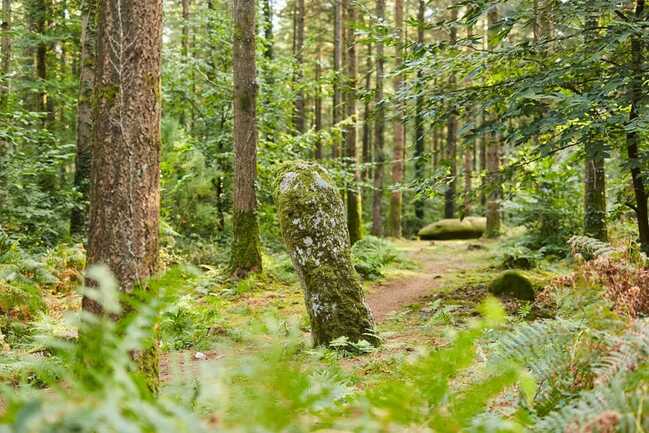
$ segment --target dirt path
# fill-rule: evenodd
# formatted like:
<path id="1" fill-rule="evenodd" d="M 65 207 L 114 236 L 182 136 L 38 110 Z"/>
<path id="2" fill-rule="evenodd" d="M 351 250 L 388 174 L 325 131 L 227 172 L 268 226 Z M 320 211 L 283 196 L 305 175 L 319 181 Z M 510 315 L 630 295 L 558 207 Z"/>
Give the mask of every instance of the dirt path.
<path id="1" fill-rule="evenodd" d="M 442 288 L 443 277 L 453 273 L 470 270 L 479 266 L 471 258 L 481 251 L 470 251 L 468 246 L 480 243 L 476 241 L 451 241 L 431 243 L 422 241 L 418 242 L 409 241 L 398 244 L 417 267 L 412 271 L 402 272 L 374 285 L 370 290 L 367 297 L 367 301 L 377 321 L 381 322 L 392 313 L 416 302 Z"/>

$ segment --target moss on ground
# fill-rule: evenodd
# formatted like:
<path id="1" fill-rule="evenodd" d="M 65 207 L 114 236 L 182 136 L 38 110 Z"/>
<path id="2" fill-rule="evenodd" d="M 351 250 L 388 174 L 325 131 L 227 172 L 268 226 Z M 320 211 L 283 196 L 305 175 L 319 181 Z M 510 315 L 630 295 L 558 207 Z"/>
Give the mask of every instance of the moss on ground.
<path id="1" fill-rule="evenodd" d="M 502 273 L 491 282 L 489 286 L 489 292 L 497 296 L 511 296 L 518 299 L 532 301 L 535 297 L 535 292 L 533 284 L 525 275 L 518 271 L 509 270 Z"/>

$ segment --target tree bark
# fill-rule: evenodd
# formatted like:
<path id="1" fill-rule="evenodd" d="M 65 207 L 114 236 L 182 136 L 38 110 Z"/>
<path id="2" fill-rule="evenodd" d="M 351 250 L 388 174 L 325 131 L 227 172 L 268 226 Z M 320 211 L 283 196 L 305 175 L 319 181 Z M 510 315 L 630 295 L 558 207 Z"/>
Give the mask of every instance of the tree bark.
<path id="1" fill-rule="evenodd" d="M 342 0 L 346 12 L 345 21 L 346 35 L 345 39 L 346 45 L 345 68 L 346 75 L 345 90 L 345 107 L 347 117 L 351 120 L 345 131 L 347 170 L 352 174 L 352 178 L 347 187 L 347 219 L 351 245 L 362 239 L 362 222 L 361 199 L 359 189 L 360 175 L 357 158 L 357 121 L 356 98 L 357 75 L 355 30 L 356 8 L 352 0 Z"/>
<path id="2" fill-rule="evenodd" d="M 190 0 L 181 0 L 182 18 L 181 49 L 181 55 L 183 64 L 188 68 L 189 60 L 189 49 L 190 41 L 189 36 L 190 22 Z M 186 110 L 186 104 L 184 101 L 180 116 L 180 124 L 187 128 L 188 124 Z M 191 104 L 188 105 L 191 111 Z M 191 114 L 188 118 L 192 118 Z"/>
<path id="3" fill-rule="evenodd" d="M 366 96 L 364 99 L 362 137 L 362 151 L 361 160 L 363 164 L 361 172 L 361 177 L 363 184 L 363 191 L 367 191 L 366 184 L 372 175 L 372 169 L 371 165 L 372 159 L 372 118 L 371 114 L 372 108 L 372 102 L 370 97 L 373 65 L 372 59 L 373 51 L 371 42 L 368 42 L 365 69 L 365 90 Z"/>
<path id="4" fill-rule="evenodd" d="M 271 2 L 271 0 L 264 0 L 263 4 L 264 24 L 264 37 L 265 41 L 264 54 L 265 58 L 270 61 L 274 59 L 274 45 L 273 22 L 273 12 Z"/>
<path id="5" fill-rule="evenodd" d="M 333 0 L 334 4 L 334 60 L 333 65 L 334 71 L 333 102 L 333 123 L 336 128 L 342 120 L 343 116 L 342 91 L 341 81 L 342 69 L 343 43 L 343 11 L 342 0 Z M 333 159 L 339 158 L 340 150 L 340 141 L 337 136 L 333 141 L 331 154 Z"/>
<path id="6" fill-rule="evenodd" d="M 130 293 L 138 286 L 146 290 L 146 280 L 157 271 L 159 243 L 160 187 L 161 46 L 162 34 L 162 0 L 102 0 L 99 6 L 97 61 L 95 88 L 95 130 L 93 147 L 88 258 L 88 265 L 103 264 L 109 267 L 118 280 L 122 291 Z M 152 347 L 134 355 L 151 389 L 158 390 L 158 350 L 156 341 Z M 86 298 L 83 303 L 84 309 L 94 312 L 101 312 L 99 306 Z"/>
<path id="7" fill-rule="evenodd" d="M 315 72 L 316 86 L 314 106 L 315 112 L 315 129 L 318 134 L 316 141 L 315 155 L 315 159 L 319 160 L 323 158 L 323 152 L 322 141 L 320 134 L 323 128 L 322 92 L 322 86 L 321 82 L 322 76 L 322 50 L 320 37 L 318 37 L 317 54 L 317 58 L 315 66 Z"/>
<path id="8" fill-rule="evenodd" d="M 627 154 L 629 159 L 632 181 L 636 202 L 635 209 L 638 223 L 639 239 L 642 251 L 649 255 L 649 212 L 642 168 L 639 152 L 640 137 L 637 131 L 630 131 L 626 133 Z M 641 36 L 633 35 L 631 42 L 631 60 L 630 69 L 632 74 L 630 87 L 628 92 L 631 106 L 629 117 L 629 123 L 633 123 L 640 116 L 640 106 L 643 96 L 643 70 L 644 58 L 643 54 L 644 46 Z M 645 9 L 645 0 L 636 0 L 635 18 L 638 22 L 643 18 Z"/>
<path id="9" fill-rule="evenodd" d="M 76 191 L 80 194 L 78 206 L 73 209 L 71 213 L 70 231 L 72 235 L 83 235 L 87 232 L 88 209 L 87 205 L 90 186 L 91 166 L 93 143 L 93 92 L 95 77 L 97 46 L 97 0 L 83 0 L 81 14 L 81 58 L 78 101 L 77 108 L 76 139 L 76 152 L 74 186 Z"/>
<path id="10" fill-rule="evenodd" d="M 425 146 L 425 132 L 423 112 L 424 111 L 423 82 L 424 77 L 422 69 L 418 67 L 416 87 L 417 88 L 415 120 L 415 132 L 414 136 L 415 142 L 415 150 L 414 154 L 415 166 L 415 178 L 422 181 L 425 177 L 425 162 L 424 158 Z M 422 49 L 424 42 L 424 34 L 425 0 L 419 0 L 418 4 L 417 25 L 417 49 Z M 415 216 L 421 226 L 423 223 L 425 199 L 419 194 L 414 202 Z"/>
<path id="11" fill-rule="evenodd" d="M 471 201 L 472 197 L 472 181 L 474 162 L 474 157 L 476 145 L 475 138 L 471 138 L 470 140 L 464 140 L 463 147 L 463 174 L 464 182 L 463 207 L 462 216 L 470 216 L 472 209 Z M 474 107 L 469 103 L 465 114 L 469 117 L 469 122 L 473 121 L 475 114 Z M 473 26 L 468 26 L 466 35 L 469 42 L 473 37 Z M 465 78 L 464 85 L 468 87 L 471 83 L 470 78 Z"/>
<path id="12" fill-rule="evenodd" d="M 11 26 L 12 22 L 11 11 L 11 0 L 2 0 L 2 21 L 0 29 L 1 33 L 0 49 L 2 50 L 2 56 L 0 62 L 0 73 L 2 74 L 2 78 L 0 81 L 0 110 L 5 110 L 7 107 L 10 88 L 10 80 L 7 78 L 10 71 L 12 50 L 11 37 Z"/>
<path id="13" fill-rule="evenodd" d="M 234 0 L 234 35 L 233 58 L 234 100 L 234 144 L 235 150 L 233 220 L 233 235 L 231 257 L 231 269 L 234 276 L 241 278 L 252 272 L 260 272 L 262 268 L 261 256 L 259 246 L 259 232 L 256 211 L 256 193 L 255 189 L 256 171 L 256 149 L 257 145 L 256 104 L 257 88 L 256 79 L 255 20 L 256 0 Z"/>
<path id="14" fill-rule="evenodd" d="M 494 131 L 490 131 L 485 139 L 486 155 L 487 184 L 488 194 L 487 192 L 486 214 L 487 222 L 485 236 L 489 238 L 494 238 L 500 236 L 500 189 L 499 182 L 500 160 L 500 148 L 498 136 Z M 496 48 L 499 28 L 499 14 L 495 4 L 488 13 L 488 33 L 487 37 L 489 50 Z M 492 112 L 490 116 L 496 116 Z"/>
<path id="15" fill-rule="evenodd" d="M 400 189 L 404 174 L 404 153 L 405 129 L 403 121 L 405 114 L 403 104 L 397 101 L 395 105 L 396 112 L 393 124 L 394 142 L 394 148 L 392 168 L 392 181 L 395 188 L 391 195 L 389 221 L 390 235 L 397 238 L 401 238 L 402 232 L 401 223 L 402 193 Z M 403 0 L 395 0 L 395 29 L 396 33 L 395 50 L 395 69 L 402 67 L 403 58 L 402 54 L 403 44 L 403 17 L 404 11 Z M 394 76 L 393 84 L 395 92 L 397 95 L 401 92 L 403 84 L 403 78 L 401 72 Z"/>
<path id="16" fill-rule="evenodd" d="M 303 134 L 306 130 L 305 100 L 304 85 L 304 72 L 303 68 L 304 58 L 305 19 L 305 0 L 296 0 L 296 12 L 295 17 L 296 21 L 295 26 L 296 31 L 295 38 L 295 49 L 294 53 L 296 70 L 295 75 L 296 96 L 295 105 L 294 127 L 299 134 Z"/>
<path id="17" fill-rule="evenodd" d="M 584 205 L 584 233 L 588 236 L 593 237 L 605 242 L 608 241 L 606 219 L 607 212 L 606 205 L 606 183 L 605 160 L 604 143 L 596 132 L 588 131 L 584 144 L 585 148 Z M 598 36 L 597 31 L 598 19 L 597 13 L 593 11 L 586 17 L 586 39 L 584 43 L 587 50 Z M 599 72 L 596 68 L 593 75 L 599 78 Z M 587 55 L 591 55 L 590 51 Z"/>
<path id="18" fill-rule="evenodd" d="M 282 168 L 275 192 L 282 235 L 305 292 L 305 301 L 311 325 L 313 341 L 316 346 L 327 345 L 334 340 L 344 336 L 354 343 L 363 340 L 376 344 L 380 342 L 374 330 L 374 321 L 365 301 L 362 287 L 352 264 L 350 242 L 345 226 L 345 210 L 339 191 L 324 169 L 316 164 L 298 161 L 287 164 Z"/>
<path id="19" fill-rule="evenodd" d="M 384 67 L 385 63 L 383 38 L 385 33 L 382 31 L 376 43 L 376 85 L 374 131 L 374 151 L 373 159 L 374 163 L 373 182 L 372 225 L 372 234 L 376 236 L 383 236 L 383 206 L 384 184 L 385 160 L 385 114 L 384 91 Z M 385 0 L 376 0 L 376 16 L 379 21 L 381 26 L 385 26 Z"/>

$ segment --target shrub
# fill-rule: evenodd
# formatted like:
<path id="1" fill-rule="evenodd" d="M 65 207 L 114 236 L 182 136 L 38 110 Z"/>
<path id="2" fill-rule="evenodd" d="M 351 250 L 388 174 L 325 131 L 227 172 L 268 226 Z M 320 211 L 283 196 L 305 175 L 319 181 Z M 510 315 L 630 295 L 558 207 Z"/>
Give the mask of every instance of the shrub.
<path id="1" fill-rule="evenodd" d="M 383 269 L 388 265 L 398 263 L 406 263 L 406 260 L 393 244 L 386 240 L 372 236 L 366 236 L 365 238 L 355 243 L 352 248 L 352 256 L 355 269 L 364 279 L 373 280 L 383 277 Z"/>

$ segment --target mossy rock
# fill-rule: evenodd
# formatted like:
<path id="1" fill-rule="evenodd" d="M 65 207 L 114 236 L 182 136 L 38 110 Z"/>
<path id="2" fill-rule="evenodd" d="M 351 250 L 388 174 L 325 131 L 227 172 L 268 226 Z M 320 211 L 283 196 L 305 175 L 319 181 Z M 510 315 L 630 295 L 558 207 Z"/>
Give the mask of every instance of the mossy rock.
<path id="1" fill-rule="evenodd" d="M 364 340 L 377 345 L 379 340 L 374 329 L 374 322 L 370 311 L 366 304 L 360 280 L 353 266 L 350 241 L 346 221 L 345 209 L 339 190 L 325 169 L 317 164 L 295 160 L 282 166 L 278 171 L 274 190 L 282 236 L 305 293 L 305 302 L 310 321 L 314 344 L 326 346 L 343 336 L 355 343 Z"/>
<path id="2" fill-rule="evenodd" d="M 502 273 L 491 282 L 489 286 L 489 292 L 497 296 L 508 296 L 523 300 L 533 301 L 535 297 L 535 292 L 532 282 L 520 272 L 510 270 Z"/>
<path id="3" fill-rule="evenodd" d="M 423 240 L 442 240 L 465 239 L 471 239 L 480 238 L 484 233 L 486 229 L 486 218 L 480 217 L 467 217 L 462 220 L 458 219 L 443 219 L 427 226 L 421 229 L 418 234 L 419 238 Z"/>

